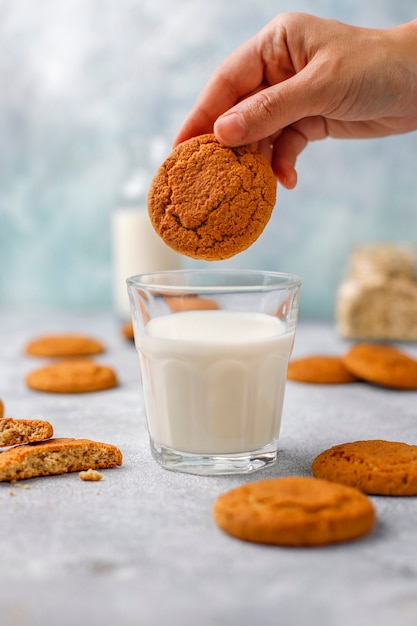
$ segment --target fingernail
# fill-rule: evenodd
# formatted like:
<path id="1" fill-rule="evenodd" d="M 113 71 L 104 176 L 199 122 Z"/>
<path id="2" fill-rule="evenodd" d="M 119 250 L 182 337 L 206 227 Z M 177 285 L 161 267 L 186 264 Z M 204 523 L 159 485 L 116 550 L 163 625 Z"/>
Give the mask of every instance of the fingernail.
<path id="1" fill-rule="evenodd" d="M 217 119 L 214 125 L 214 132 L 217 138 L 223 143 L 230 145 L 241 142 L 247 134 L 245 125 L 240 115 L 234 112 L 232 113 L 227 113 Z"/>

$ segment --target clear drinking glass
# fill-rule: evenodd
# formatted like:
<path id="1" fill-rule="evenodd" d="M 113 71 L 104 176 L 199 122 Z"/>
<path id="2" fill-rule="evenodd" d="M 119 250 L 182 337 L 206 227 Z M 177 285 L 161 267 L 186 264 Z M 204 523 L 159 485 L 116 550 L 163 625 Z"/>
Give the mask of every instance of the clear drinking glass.
<path id="1" fill-rule="evenodd" d="M 257 270 L 176 270 L 134 276 L 127 279 L 136 348 L 138 353 L 152 456 L 166 469 L 199 474 L 227 474 L 252 472 L 276 460 L 288 362 L 293 345 L 298 313 L 301 279 L 293 275 Z"/>

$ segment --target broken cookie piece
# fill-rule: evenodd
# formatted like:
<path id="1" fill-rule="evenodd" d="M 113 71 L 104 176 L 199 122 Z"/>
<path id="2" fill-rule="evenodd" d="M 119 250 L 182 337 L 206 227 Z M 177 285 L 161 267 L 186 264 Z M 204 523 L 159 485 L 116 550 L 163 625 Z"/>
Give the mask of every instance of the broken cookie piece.
<path id="1" fill-rule="evenodd" d="M 41 476 L 54 475 L 77 471 L 113 468 L 122 464 L 122 453 L 116 446 L 86 439 L 56 438 L 43 442 L 26 444 L 9 449 L 0 454 L 0 482 L 14 481 Z"/>
<path id="2" fill-rule="evenodd" d="M 31 420 L 25 419 L 0 418 L 0 447 L 12 446 L 23 443 L 32 442 L 36 442 L 48 439 L 53 436 L 53 427 L 49 422 L 36 419 Z"/>

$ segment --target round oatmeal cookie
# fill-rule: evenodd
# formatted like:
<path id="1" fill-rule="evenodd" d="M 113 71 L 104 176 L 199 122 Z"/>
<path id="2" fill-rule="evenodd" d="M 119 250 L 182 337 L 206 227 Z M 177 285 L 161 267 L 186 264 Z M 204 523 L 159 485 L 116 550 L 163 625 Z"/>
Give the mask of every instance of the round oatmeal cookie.
<path id="1" fill-rule="evenodd" d="M 343 362 L 341 357 L 330 355 L 314 355 L 289 361 L 287 376 L 289 380 L 306 383 L 317 384 L 340 384 L 356 382 L 357 378 L 347 369 Z"/>
<path id="2" fill-rule="evenodd" d="M 214 504 L 214 517 L 218 525 L 227 533 L 239 539 L 258 543 L 288 546 L 317 546 L 354 539 L 368 533 L 375 523 L 375 514 L 373 506 L 369 499 L 359 490 L 316 478 L 294 476 L 266 480 L 245 484 L 220 496 Z"/>
<path id="3" fill-rule="evenodd" d="M 31 389 L 39 391 L 55 393 L 79 393 L 92 392 L 109 389 L 115 387 L 118 383 L 116 375 L 112 368 L 96 363 L 89 359 L 72 359 L 57 362 L 45 367 L 33 371 L 26 376 L 26 383 Z"/>
<path id="4" fill-rule="evenodd" d="M 261 234 L 270 218 L 276 199 L 276 180 L 272 169 L 266 158 L 250 146 L 232 148 L 223 146 L 218 142 L 213 134 L 205 134 L 188 140 L 177 146 L 159 168 L 151 183 L 148 195 L 148 207 L 150 219 L 158 235 L 174 250 L 189 257 L 210 261 L 227 259 L 248 248 Z"/>
<path id="5" fill-rule="evenodd" d="M 392 346 L 384 344 L 360 343 L 352 346 L 343 359 L 344 364 L 351 373 L 359 378 L 376 385 L 391 388 L 407 390 L 417 390 L 417 362 L 398 349 Z"/>
<path id="6" fill-rule="evenodd" d="M 368 494 L 392 496 L 417 496 L 417 446 L 404 443 L 381 440 L 368 440 L 340 444 L 324 451 L 315 458 L 312 465 L 312 471 L 316 477 L 333 481 L 345 485 L 355 487 Z"/>
<path id="7" fill-rule="evenodd" d="M 45 357 L 62 357 L 83 356 L 97 354 L 104 352 L 105 348 L 101 342 L 87 336 L 76 334 L 62 334 L 52 335 L 52 334 L 39 337 L 29 342 L 26 347 L 26 353 L 32 356 Z"/>

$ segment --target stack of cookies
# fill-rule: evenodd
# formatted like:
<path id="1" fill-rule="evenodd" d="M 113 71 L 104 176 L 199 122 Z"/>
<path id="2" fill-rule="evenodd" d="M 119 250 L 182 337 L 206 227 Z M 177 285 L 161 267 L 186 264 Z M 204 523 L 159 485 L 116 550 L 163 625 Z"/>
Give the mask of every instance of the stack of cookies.
<path id="1" fill-rule="evenodd" d="M 368 339 L 402 341 L 417 341 L 417 286 L 416 273 L 417 261 L 416 252 L 411 245 L 403 244 L 376 243 L 362 246 L 353 252 L 350 260 L 348 276 L 341 284 L 337 293 L 336 312 L 337 327 L 340 334 L 347 339 Z"/>

